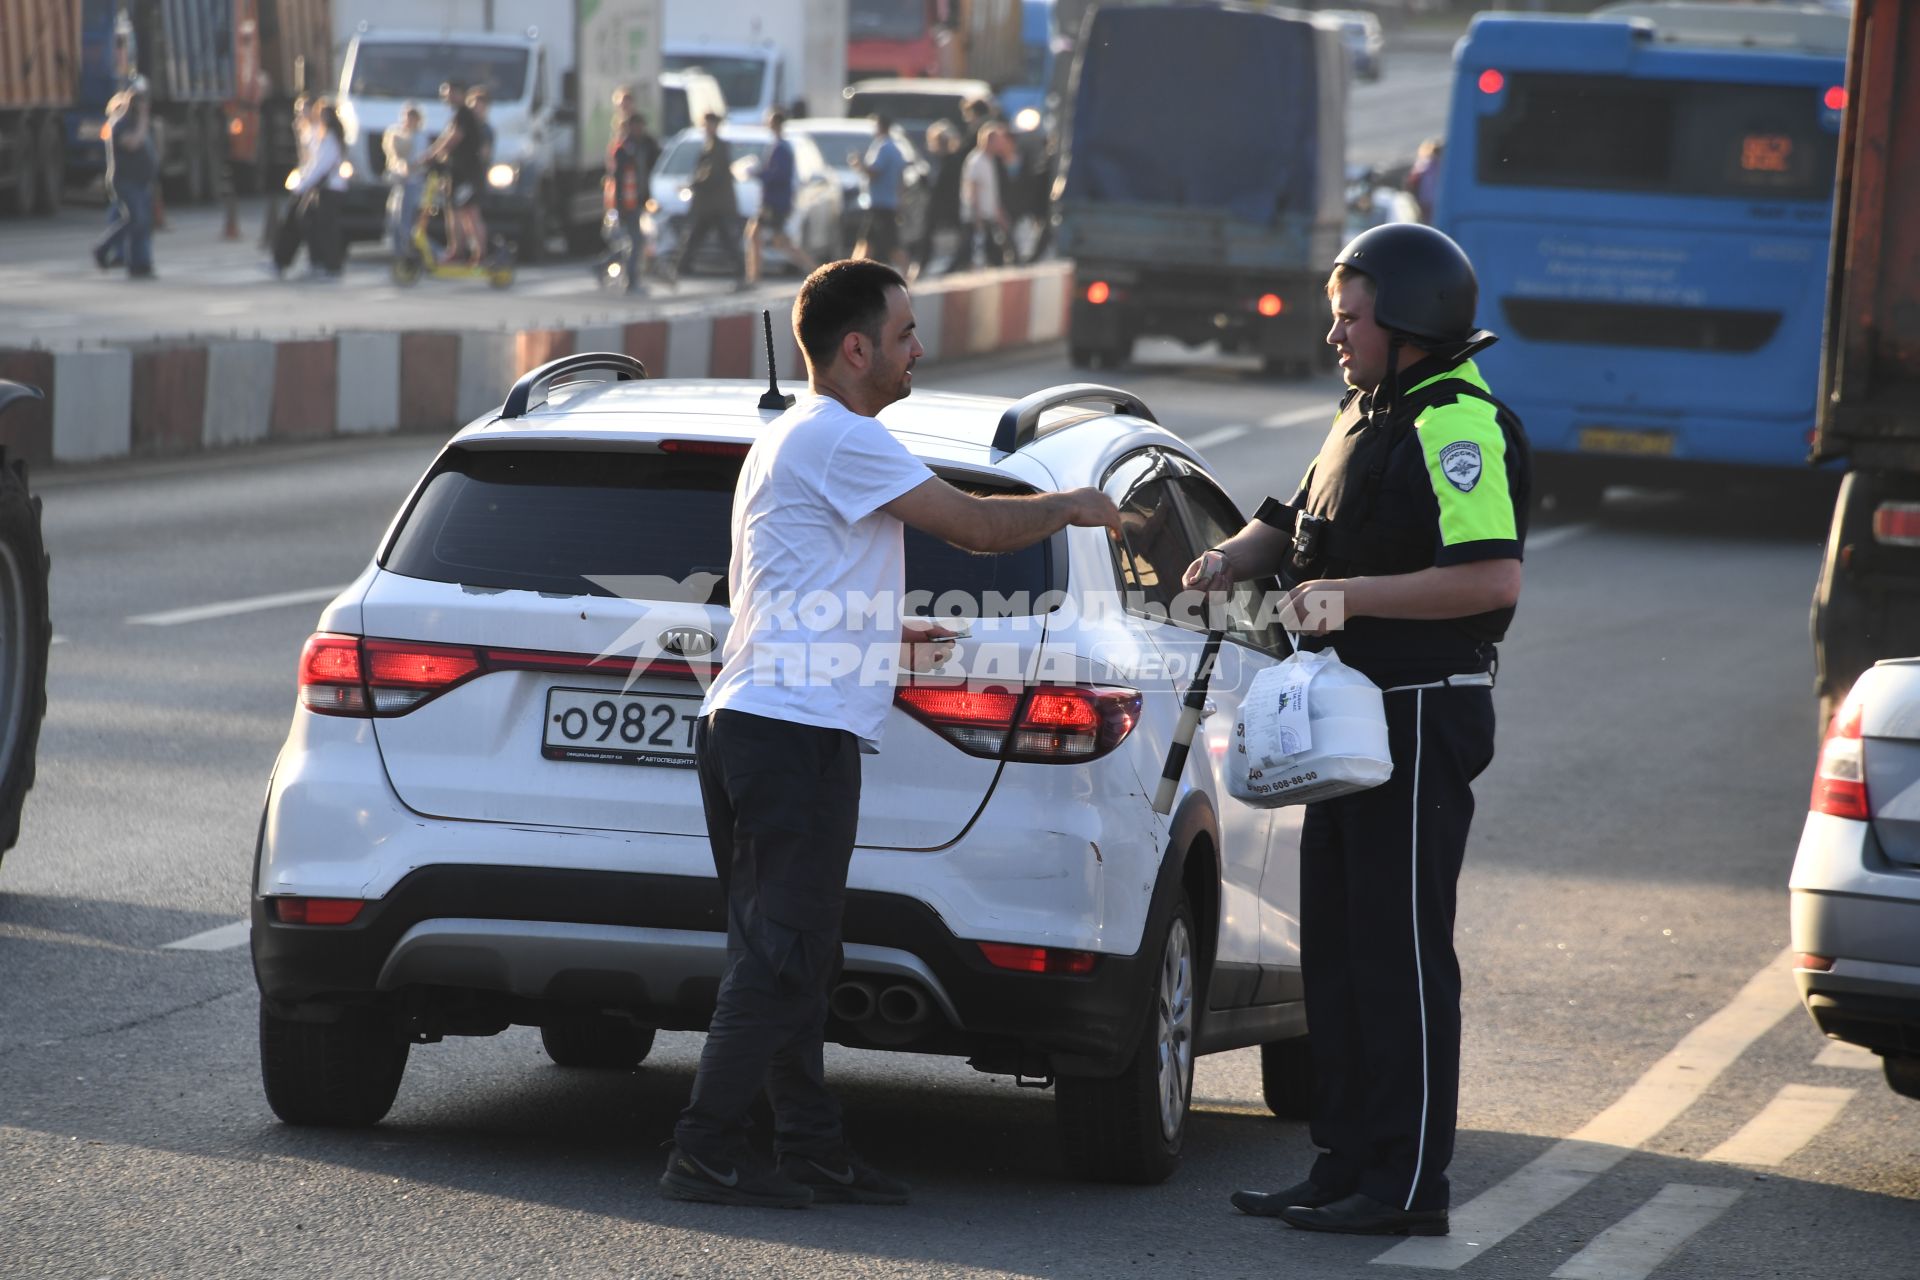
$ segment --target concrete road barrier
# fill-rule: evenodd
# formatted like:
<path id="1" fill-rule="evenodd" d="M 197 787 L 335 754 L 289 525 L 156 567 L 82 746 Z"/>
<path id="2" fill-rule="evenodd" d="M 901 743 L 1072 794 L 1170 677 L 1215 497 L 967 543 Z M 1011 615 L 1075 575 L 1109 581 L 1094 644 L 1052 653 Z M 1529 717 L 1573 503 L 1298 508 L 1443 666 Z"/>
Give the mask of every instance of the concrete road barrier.
<path id="1" fill-rule="evenodd" d="M 250 443 L 400 432 L 448 433 L 496 408 L 517 376 L 553 358 L 585 351 L 620 350 L 642 361 L 653 376 L 759 378 L 767 371 L 759 309 L 773 308 L 775 356 L 784 383 L 803 379 L 804 367 L 789 321 L 793 294 L 728 299 L 650 320 L 512 331 L 356 331 L 287 340 L 193 339 L 60 352 L 0 347 L 0 377 L 32 383 L 47 392 L 46 400 L 16 406 L 0 424 L 0 445 L 35 465 L 177 455 Z M 914 290 L 919 336 L 931 364 L 1057 341 L 1065 331 L 1071 265 L 1057 262 L 938 279 Z"/>

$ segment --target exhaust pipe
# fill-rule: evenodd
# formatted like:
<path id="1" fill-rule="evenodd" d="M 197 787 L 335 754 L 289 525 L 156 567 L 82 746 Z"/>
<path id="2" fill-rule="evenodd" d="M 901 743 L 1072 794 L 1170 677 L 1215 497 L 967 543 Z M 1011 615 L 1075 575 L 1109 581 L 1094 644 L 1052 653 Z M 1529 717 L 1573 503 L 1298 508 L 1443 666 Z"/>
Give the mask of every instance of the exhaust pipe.
<path id="1" fill-rule="evenodd" d="M 836 986 L 830 995 L 829 1006 L 833 1015 L 844 1022 L 856 1024 L 870 1020 L 875 1014 L 877 1005 L 875 989 L 866 982 L 845 981 Z"/>
<path id="2" fill-rule="evenodd" d="M 879 1013 L 883 1020 L 896 1026 L 909 1027 L 916 1026 L 926 1021 L 930 1011 L 927 999 L 915 985 L 897 984 L 883 989 L 878 998 Z"/>

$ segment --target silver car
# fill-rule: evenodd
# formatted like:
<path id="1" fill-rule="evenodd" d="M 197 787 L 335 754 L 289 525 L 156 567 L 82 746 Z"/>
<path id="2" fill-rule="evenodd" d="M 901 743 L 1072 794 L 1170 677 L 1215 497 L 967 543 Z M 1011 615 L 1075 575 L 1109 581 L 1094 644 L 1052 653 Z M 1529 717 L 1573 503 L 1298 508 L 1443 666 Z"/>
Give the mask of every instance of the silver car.
<path id="1" fill-rule="evenodd" d="M 1866 1047 L 1881 1056 L 1889 1086 L 1904 1096 L 1920 1099 L 1920 657 L 1882 661 L 1862 675 L 1830 723 L 1817 762 L 1809 813 L 1790 878 L 1792 946 L 1797 953 L 1796 977 L 1805 1003 L 1819 1030 L 1832 1038 Z"/>

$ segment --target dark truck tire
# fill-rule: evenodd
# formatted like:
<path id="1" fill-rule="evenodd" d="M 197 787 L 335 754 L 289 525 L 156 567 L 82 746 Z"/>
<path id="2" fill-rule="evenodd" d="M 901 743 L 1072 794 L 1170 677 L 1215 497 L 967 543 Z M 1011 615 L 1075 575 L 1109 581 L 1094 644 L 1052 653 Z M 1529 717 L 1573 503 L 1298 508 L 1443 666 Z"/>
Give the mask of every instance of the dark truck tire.
<path id="1" fill-rule="evenodd" d="M 378 1123 L 392 1107 L 403 1075 L 411 1045 L 390 1021 L 364 1010 L 342 1009 L 333 1022 L 294 1020 L 273 1014 L 263 1003 L 260 1013 L 259 1036 L 262 1077 L 269 1105 L 282 1122 L 298 1126 L 361 1128 Z"/>
<path id="2" fill-rule="evenodd" d="M 29 492 L 26 463 L 8 459 L 0 446 L 0 855 L 17 842 L 24 799 L 35 782 L 37 744 L 46 706 L 46 677 L 52 630 L 48 607 L 49 558 L 43 546 L 40 499 Z M 9 398 L 0 386 L 0 407 Z"/>
<path id="3" fill-rule="evenodd" d="M 1305 1037 L 1261 1044 L 1261 1061 L 1263 1098 L 1271 1113 L 1282 1119 L 1302 1120 L 1310 1118 L 1315 1079 L 1310 1041 Z"/>
<path id="4" fill-rule="evenodd" d="M 655 1038 L 654 1029 L 637 1025 L 627 1020 L 605 1015 L 587 1014 L 547 1023 L 540 1028 L 544 1050 L 556 1065 L 569 1068 L 626 1070 L 639 1065 L 650 1054 Z"/>

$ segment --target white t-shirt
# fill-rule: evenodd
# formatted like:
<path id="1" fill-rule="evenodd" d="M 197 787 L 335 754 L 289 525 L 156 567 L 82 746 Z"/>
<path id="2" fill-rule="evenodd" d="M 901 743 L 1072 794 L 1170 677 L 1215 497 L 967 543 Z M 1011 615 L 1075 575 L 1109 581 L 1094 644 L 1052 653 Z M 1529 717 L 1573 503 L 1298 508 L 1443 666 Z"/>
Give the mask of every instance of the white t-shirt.
<path id="1" fill-rule="evenodd" d="M 722 670 L 707 692 L 701 714 L 724 709 L 851 732 L 876 748 L 892 701 L 901 630 L 899 601 L 905 589 L 904 526 L 879 508 L 930 479 L 933 473 L 873 418 L 858 415 L 830 397 L 807 394 L 766 428 L 743 462 L 733 499 L 729 575 L 733 622 L 721 652 Z"/>
<path id="2" fill-rule="evenodd" d="M 997 222 L 1001 214 L 999 175 L 992 156 L 982 147 L 976 147 L 967 157 L 962 166 L 962 197 L 966 220 L 970 222 Z"/>

